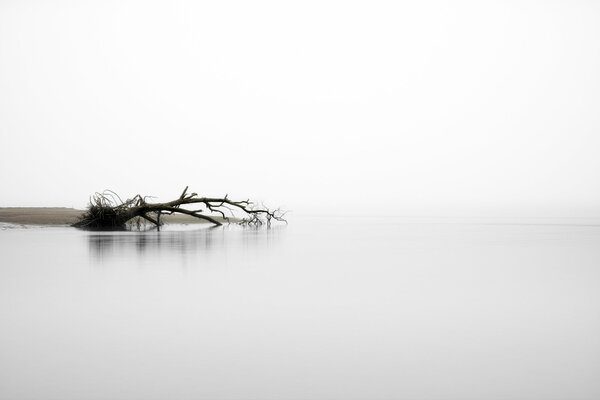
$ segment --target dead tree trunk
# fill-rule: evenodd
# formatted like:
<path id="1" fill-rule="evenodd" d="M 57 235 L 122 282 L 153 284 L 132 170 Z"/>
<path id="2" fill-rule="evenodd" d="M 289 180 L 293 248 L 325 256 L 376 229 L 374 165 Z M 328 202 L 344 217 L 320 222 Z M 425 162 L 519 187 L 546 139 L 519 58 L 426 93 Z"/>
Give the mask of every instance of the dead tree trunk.
<path id="1" fill-rule="evenodd" d="M 96 193 L 91 199 L 87 210 L 73 226 L 84 229 L 111 230 L 117 230 L 126 228 L 127 222 L 135 218 L 141 218 L 160 228 L 161 224 L 161 215 L 182 214 L 207 221 L 216 226 L 231 222 L 234 217 L 237 223 L 257 226 L 265 224 L 270 225 L 272 221 L 286 222 L 283 217 L 285 213 L 278 209 L 270 210 L 264 207 L 258 207 L 248 200 L 240 201 L 230 200 L 227 195 L 222 198 L 200 197 L 195 193 L 187 194 L 188 188 L 187 186 L 178 199 L 164 203 L 152 203 L 146 201 L 147 197 L 137 195 L 133 198 L 123 201 L 113 192 Z M 188 204 L 200 206 L 198 209 L 187 209 L 181 207 Z M 240 219 L 238 214 L 242 214 Z"/>

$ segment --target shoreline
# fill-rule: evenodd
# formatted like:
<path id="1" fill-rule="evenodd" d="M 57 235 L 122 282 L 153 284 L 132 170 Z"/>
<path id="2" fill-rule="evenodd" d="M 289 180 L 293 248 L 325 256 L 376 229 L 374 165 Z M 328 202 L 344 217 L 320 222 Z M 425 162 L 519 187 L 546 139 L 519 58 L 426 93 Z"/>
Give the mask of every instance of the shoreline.
<path id="1" fill-rule="evenodd" d="M 0 223 L 4 223 L 20 225 L 69 226 L 78 221 L 79 217 L 86 211 L 77 209 L 64 207 L 0 207 Z M 191 224 L 204 224 L 209 222 L 207 221 L 185 215 L 163 215 L 160 220 L 166 223 Z"/>
<path id="2" fill-rule="evenodd" d="M 0 207 L 0 222 L 4 223 L 24 225 L 70 225 L 76 222 L 80 215 L 85 211 L 72 208 L 60 207 Z"/>

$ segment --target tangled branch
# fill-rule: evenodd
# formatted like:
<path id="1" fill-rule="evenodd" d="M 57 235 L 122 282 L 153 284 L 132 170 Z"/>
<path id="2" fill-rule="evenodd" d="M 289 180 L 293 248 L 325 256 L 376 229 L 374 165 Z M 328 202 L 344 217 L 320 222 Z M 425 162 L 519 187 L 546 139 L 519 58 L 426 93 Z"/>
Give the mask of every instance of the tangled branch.
<path id="1" fill-rule="evenodd" d="M 73 226 L 85 229 L 105 229 L 109 230 L 124 229 L 127 222 L 135 218 L 141 218 L 153 224 L 159 229 L 162 224 L 161 215 L 183 214 L 209 222 L 218 227 L 224 223 L 231 223 L 233 218 L 238 218 L 236 212 L 243 216 L 235 221 L 241 225 L 255 226 L 270 225 L 274 221 L 288 223 L 284 218 L 285 212 L 279 209 L 271 210 L 263 206 L 258 207 L 249 200 L 233 201 L 226 195 L 222 198 L 199 197 L 197 193 L 188 193 L 188 187 L 186 187 L 178 198 L 172 201 L 164 203 L 152 203 L 147 200 L 151 197 L 138 195 L 124 201 L 115 193 L 108 190 L 102 193 L 95 193 L 91 198 L 87 210 Z M 199 209 L 192 210 L 181 207 L 188 204 L 199 205 Z"/>

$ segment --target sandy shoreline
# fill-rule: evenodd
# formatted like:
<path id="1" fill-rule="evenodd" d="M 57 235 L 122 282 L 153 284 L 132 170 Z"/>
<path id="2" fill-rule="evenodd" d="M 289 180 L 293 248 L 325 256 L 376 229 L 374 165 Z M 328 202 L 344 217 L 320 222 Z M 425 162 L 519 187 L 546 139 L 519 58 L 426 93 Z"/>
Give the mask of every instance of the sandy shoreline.
<path id="1" fill-rule="evenodd" d="M 71 208 L 51 207 L 8 207 L 6 208 L 0 208 L 0 222 L 15 224 L 38 225 L 69 225 L 77 221 L 79 217 L 84 211 Z"/>
<path id="2" fill-rule="evenodd" d="M 0 207 L 0 223 L 6 223 L 24 225 L 70 225 L 76 222 L 80 215 L 85 211 L 71 208 L 53 207 Z M 170 216 L 163 216 L 162 220 L 167 223 L 206 223 L 206 221 L 183 215 L 172 215 Z"/>

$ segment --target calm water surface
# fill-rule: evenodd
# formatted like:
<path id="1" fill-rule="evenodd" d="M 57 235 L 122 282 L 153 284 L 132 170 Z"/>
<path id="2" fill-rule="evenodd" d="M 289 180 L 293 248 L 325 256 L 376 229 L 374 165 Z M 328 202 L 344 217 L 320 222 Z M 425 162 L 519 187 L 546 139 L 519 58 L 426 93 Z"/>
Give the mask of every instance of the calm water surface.
<path id="1" fill-rule="evenodd" d="M 599 399 L 600 391 L 600 224 L 483 224 L 470 221 L 416 221 L 405 219 L 300 219 L 287 226 L 265 229 L 174 227 L 164 232 L 87 233 L 68 228 L 0 229 L 0 399 L 517 399 Z"/>

